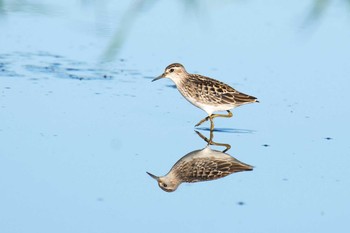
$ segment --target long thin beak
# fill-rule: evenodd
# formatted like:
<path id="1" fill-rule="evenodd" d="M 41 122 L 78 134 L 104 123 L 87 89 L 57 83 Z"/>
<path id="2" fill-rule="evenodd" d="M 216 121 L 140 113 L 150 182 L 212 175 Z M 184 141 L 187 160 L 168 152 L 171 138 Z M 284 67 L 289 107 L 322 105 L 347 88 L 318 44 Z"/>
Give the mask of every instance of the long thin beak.
<path id="1" fill-rule="evenodd" d="M 152 80 L 152 82 L 153 82 L 160 79 L 165 77 L 165 76 L 164 72 L 163 74 L 159 76 Z"/>
<path id="2" fill-rule="evenodd" d="M 154 179 L 158 181 L 159 177 L 156 176 L 148 172 L 145 172 L 152 177 Z"/>

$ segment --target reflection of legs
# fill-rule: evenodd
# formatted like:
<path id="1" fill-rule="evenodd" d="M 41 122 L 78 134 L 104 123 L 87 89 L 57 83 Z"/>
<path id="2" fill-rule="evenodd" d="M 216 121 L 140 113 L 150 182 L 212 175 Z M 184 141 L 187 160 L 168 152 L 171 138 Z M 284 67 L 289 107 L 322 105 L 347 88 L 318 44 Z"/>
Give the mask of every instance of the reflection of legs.
<path id="1" fill-rule="evenodd" d="M 213 132 L 211 129 L 210 134 L 210 138 L 209 140 L 199 132 L 197 131 L 195 131 L 200 137 L 208 143 L 208 145 L 210 145 L 223 146 L 227 148 L 224 151 L 223 149 L 223 153 L 224 153 L 230 149 L 232 147 L 228 144 L 223 143 L 219 143 L 213 142 Z"/>
<path id="2" fill-rule="evenodd" d="M 210 130 L 213 130 L 214 129 L 214 125 L 213 120 L 215 117 L 222 117 L 229 118 L 233 116 L 233 114 L 228 110 L 227 109 L 228 115 L 220 114 L 213 114 L 209 116 L 208 116 L 200 121 L 200 122 L 195 125 L 195 127 L 196 127 L 209 120 L 209 118 L 211 122 L 211 126 Z"/>
<path id="3" fill-rule="evenodd" d="M 196 133 L 205 141 L 209 144 L 210 144 L 210 140 L 209 140 L 203 135 L 199 132 L 195 130 Z"/>
<path id="4" fill-rule="evenodd" d="M 224 150 L 223 149 L 223 153 L 224 153 L 230 149 L 232 147 L 228 144 L 222 143 L 217 143 L 212 141 L 211 140 L 210 145 L 223 146 L 227 148 Z"/>

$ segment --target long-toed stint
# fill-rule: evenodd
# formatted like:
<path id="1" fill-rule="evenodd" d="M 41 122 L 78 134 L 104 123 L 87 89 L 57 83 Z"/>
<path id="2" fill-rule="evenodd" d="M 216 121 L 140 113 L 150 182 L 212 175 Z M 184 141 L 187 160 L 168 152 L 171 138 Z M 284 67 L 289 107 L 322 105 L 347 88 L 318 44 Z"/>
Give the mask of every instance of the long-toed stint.
<path id="1" fill-rule="evenodd" d="M 211 124 L 210 130 L 214 129 L 213 119 L 216 117 L 224 117 L 229 118 L 233 116 L 230 110 L 236 107 L 249 103 L 259 102 L 256 97 L 245 94 L 238 91 L 226 84 L 217 80 L 197 74 L 189 74 L 185 69 L 183 65 L 178 63 L 173 63 L 166 67 L 165 72 L 151 81 L 155 81 L 164 78 L 170 78 L 175 83 L 178 90 L 189 102 L 207 112 L 208 116 L 194 126 L 198 126 L 206 121 L 210 120 Z M 222 114 L 212 114 L 217 111 L 227 111 L 228 115 Z"/>
<path id="2" fill-rule="evenodd" d="M 168 173 L 167 175 L 159 177 L 147 172 L 151 177 L 157 180 L 159 187 L 165 191 L 172 192 L 176 190 L 181 183 L 186 182 L 190 183 L 204 181 L 208 181 L 217 179 L 222 178 L 226 176 L 236 172 L 247 171 L 253 170 L 253 167 L 238 160 L 227 154 L 220 151 L 213 150 L 208 146 L 201 150 L 196 150 L 187 154 L 178 161 L 175 164 Z"/>

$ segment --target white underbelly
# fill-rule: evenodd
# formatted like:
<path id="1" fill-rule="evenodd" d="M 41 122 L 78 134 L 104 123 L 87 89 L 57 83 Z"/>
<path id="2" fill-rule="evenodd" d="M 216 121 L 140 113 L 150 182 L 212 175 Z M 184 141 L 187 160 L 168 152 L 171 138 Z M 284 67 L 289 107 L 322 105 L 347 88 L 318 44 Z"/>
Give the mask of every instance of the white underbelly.
<path id="1" fill-rule="evenodd" d="M 190 103 L 199 108 L 205 111 L 209 115 L 213 114 L 215 112 L 220 111 L 224 111 L 229 110 L 234 108 L 234 106 L 230 105 L 212 105 L 206 104 L 202 102 L 199 102 L 192 98 L 184 96 Z"/>

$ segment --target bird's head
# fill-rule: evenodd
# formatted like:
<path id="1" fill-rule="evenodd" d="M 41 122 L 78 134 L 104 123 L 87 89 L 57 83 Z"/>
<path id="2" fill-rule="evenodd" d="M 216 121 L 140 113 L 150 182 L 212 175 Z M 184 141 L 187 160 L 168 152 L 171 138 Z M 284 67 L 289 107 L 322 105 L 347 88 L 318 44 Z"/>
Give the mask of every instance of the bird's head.
<path id="1" fill-rule="evenodd" d="M 173 63 L 166 67 L 166 68 L 163 74 L 156 78 L 151 81 L 155 81 L 158 80 L 162 78 L 169 78 L 173 80 L 174 81 L 182 77 L 187 74 L 187 73 L 183 65 L 179 63 Z"/>
<path id="2" fill-rule="evenodd" d="M 154 175 L 148 172 L 146 173 L 151 176 L 153 179 L 157 180 L 159 187 L 163 190 L 167 192 L 172 192 L 176 190 L 180 183 L 175 181 L 175 180 L 170 178 L 166 176 L 160 177 Z"/>

